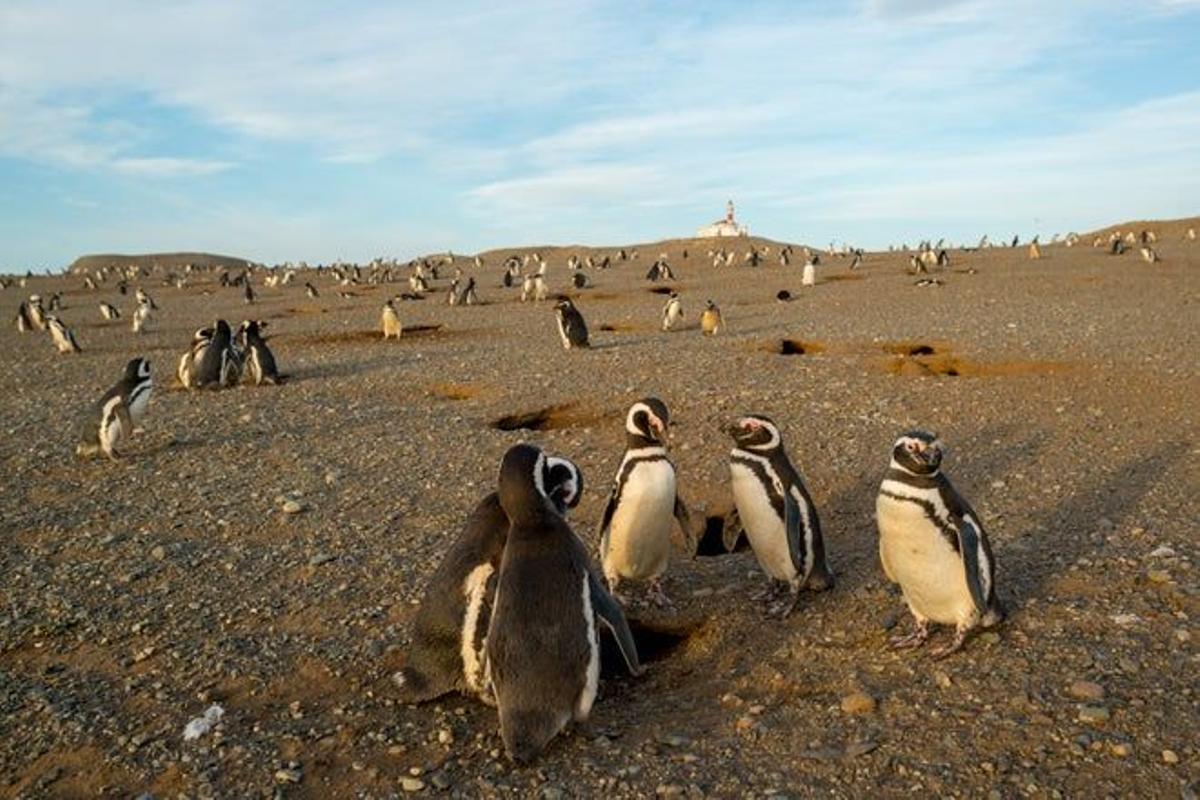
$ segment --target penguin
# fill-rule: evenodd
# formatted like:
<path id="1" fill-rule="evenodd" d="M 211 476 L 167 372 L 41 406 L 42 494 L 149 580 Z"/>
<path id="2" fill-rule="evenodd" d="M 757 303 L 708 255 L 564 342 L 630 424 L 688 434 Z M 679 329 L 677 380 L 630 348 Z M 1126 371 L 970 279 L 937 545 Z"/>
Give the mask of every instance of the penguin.
<path id="1" fill-rule="evenodd" d="M 49 315 L 45 317 L 46 326 L 59 353 L 77 353 L 82 352 L 72 332 L 57 316 Z"/>
<path id="2" fill-rule="evenodd" d="M 498 503 L 509 521 L 486 640 L 486 678 L 493 690 L 499 714 L 501 737 L 508 755 L 515 763 L 531 762 L 570 721 L 586 721 L 597 694 L 600 669 L 599 625 L 605 624 L 629 650 L 622 649 L 632 674 L 642 672 L 622 610 L 597 583 L 583 543 L 546 496 L 546 456 L 537 448 L 525 443 L 510 448 L 503 458 L 498 483 Z"/>
<path id="3" fill-rule="evenodd" d="M 425 588 L 412 628 L 411 647 L 405 666 L 393 676 L 403 703 L 422 703 L 452 691 L 474 695 L 486 703 L 495 704 L 484 676 L 486 638 L 495 592 L 495 584 L 509 524 L 495 491 L 480 501 Z M 582 493 L 582 476 L 574 463 L 563 457 L 546 457 L 544 483 L 546 495 L 563 518 L 577 505 Z M 631 632 L 614 617 L 614 635 L 632 673 L 640 666 Z M 592 571 L 593 592 L 606 592 Z"/>
<path id="4" fill-rule="evenodd" d="M 30 307 L 26 301 L 21 301 L 14 319 L 17 331 L 22 333 L 31 331 L 36 329 L 30 309 Z"/>
<path id="5" fill-rule="evenodd" d="M 141 288 L 139 286 L 136 290 L 135 295 L 136 299 L 139 304 L 148 304 L 152 310 L 158 310 L 158 307 L 148 293 Z"/>
<path id="6" fill-rule="evenodd" d="M 479 303 L 479 299 L 476 289 L 476 281 L 474 277 L 469 277 L 463 287 L 458 293 L 457 298 L 454 304 L 459 305 L 475 305 Z"/>
<path id="7" fill-rule="evenodd" d="M 660 399 L 648 397 L 631 404 L 625 419 L 626 449 L 617 471 L 599 529 L 601 564 L 610 592 L 615 594 L 620 580 L 648 581 L 651 600 L 660 605 L 671 605 L 661 586 L 661 578 L 668 565 L 672 534 L 672 519 L 676 520 L 683 533 L 684 547 L 694 553 L 693 531 L 689 512 L 677 493 L 675 467 L 668 457 L 665 444 L 669 423 L 668 409 Z"/>
<path id="8" fill-rule="evenodd" d="M 144 418 L 152 390 L 150 362 L 140 356 L 126 363 L 122 379 L 105 393 L 93 407 L 81 430 L 81 436 L 76 448 L 76 454 L 81 457 L 88 457 L 102 453 L 113 461 L 120 457 L 119 449 Z"/>
<path id="9" fill-rule="evenodd" d="M 252 287 L 251 282 L 247 276 L 243 283 L 244 304 L 250 305 L 255 303 L 255 294 Z"/>
<path id="10" fill-rule="evenodd" d="M 1029 258 L 1032 260 L 1039 260 L 1042 256 L 1041 250 L 1037 241 L 1032 241 L 1029 246 L 1028 251 Z"/>
<path id="11" fill-rule="evenodd" d="M 116 307 L 106 302 L 102 302 L 99 306 L 101 315 L 106 320 L 111 321 L 120 320 L 120 310 Z"/>
<path id="12" fill-rule="evenodd" d="M 241 372 L 241 360 L 233 345 L 230 327 L 225 320 L 217 319 L 212 329 L 203 329 L 197 332 L 190 352 L 191 356 L 187 379 L 183 381 L 186 388 L 221 388 L 233 386 L 238 382 Z M 181 373 L 184 366 L 181 362 Z"/>
<path id="13" fill-rule="evenodd" d="M 580 271 L 575 271 L 572 276 L 572 284 L 575 289 L 583 289 L 588 288 L 588 280 L 586 274 Z"/>
<path id="14" fill-rule="evenodd" d="M 1140 250 L 1141 258 L 1147 263 L 1156 263 L 1161 261 L 1161 259 L 1153 248 L 1147 245 L 1142 247 Z"/>
<path id="15" fill-rule="evenodd" d="M 813 261 L 809 260 L 803 266 L 802 278 L 801 282 L 803 286 L 815 286 L 815 265 Z"/>
<path id="16" fill-rule="evenodd" d="M 306 294 L 309 298 L 314 298 L 314 299 L 319 297 L 319 292 L 315 286 L 310 282 L 305 282 L 305 286 Z"/>
<path id="17" fill-rule="evenodd" d="M 860 268 L 863 262 L 863 250 L 855 250 L 854 257 L 850 266 L 850 270 L 856 270 Z"/>
<path id="18" fill-rule="evenodd" d="M 555 311 L 559 332 L 565 349 L 576 349 L 589 347 L 588 334 L 586 323 L 582 315 L 569 298 L 562 297 L 555 306 Z"/>
<path id="19" fill-rule="evenodd" d="M 672 291 L 669 296 L 662 310 L 662 330 L 667 331 L 672 330 L 676 325 L 682 321 L 683 313 L 682 307 L 678 292 Z"/>
<path id="20" fill-rule="evenodd" d="M 54 292 L 51 296 L 48 305 L 48 309 L 53 312 L 62 310 L 62 296 L 60 292 Z"/>
<path id="21" fill-rule="evenodd" d="M 148 303 L 139 303 L 134 312 L 132 320 L 132 331 L 135 333 L 140 333 L 145 330 L 152 317 L 151 305 Z"/>
<path id="22" fill-rule="evenodd" d="M 403 327 L 396 310 L 393 301 L 389 299 L 384 304 L 381 315 L 381 326 L 384 340 L 391 338 L 400 339 L 403 331 Z"/>
<path id="23" fill-rule="evenodd" d="M 247 370 L 243 376 L 252 380 L 256 386 L 265 383 L 280 385 L 287 377 L 278 373 L 274 356 L 261 333 L 268 323 L 260 320 L 244 320 L 238 328 L 238 337 Z"/>
<path id="24" fill-rule="evenodd" d="M 703 335 L 714 335 L 720 331 L 724 326 L 722 316 L 719 308 L 711 299 L 706 302 L 706 306 L 700 317 L 701 328 Z"/>
<path id="25" fill-rule="evenodd" d="M 46 330 L 47 324 L 47 316 L 42 304 L 42 300 L 39 294 L 33 294 L 29 296 L 27 307 L 29 318 L 35 330 L 42 331 Z"/>
<path id="26" fill-rule="evenodd" d="M 917 626 L 911 635 L 894 638 L 891 643 L 897 650 L 919 647 L 929 637 L 929 622 L 956 626 L 953 641 L 931 653 L 937 659 L 961 649 L 970 631 L 980 625 L 991 627 L 1003 620 L 1005 612 L 996 595 L 995 566 L 989 541 L 977 514 L 957 492 L 941 470 L 943 450 L 936 436 L 925 431 L 913 431 L 898 438 L 893 446 L 890 463 L 875 500 L 881 562 L 887 578 L 899 585 Z"/>
<path id="27" fill-rule="evenodd" d="M 791 589 L 791 601 L 778 610 L 784 618 L 794 609 L 801 589 L 806 586 L 819 592 L 833 587 L 834 577 L 828 564 L 817 510 L 799 474 L 793 466 L 785 450 L 779 427 L 769 418 L 759 415 L 748 415 L 737 420 L 728 430 L 735 444 L 730 454 L 730 470 L 733 497 L 743 529 L 760 565 L 776 588 L 781 581 Z"/>

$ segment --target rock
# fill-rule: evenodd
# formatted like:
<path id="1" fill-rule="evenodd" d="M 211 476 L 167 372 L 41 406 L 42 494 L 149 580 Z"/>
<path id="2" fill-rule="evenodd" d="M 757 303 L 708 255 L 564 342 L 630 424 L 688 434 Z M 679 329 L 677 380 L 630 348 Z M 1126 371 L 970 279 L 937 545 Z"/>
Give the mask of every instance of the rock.
<path id="1" fill-rule="evenodd" d="M 1161 545 L 1150 553 L 1150 558 L 1172 558 L 1177 555 L 1176 551 L 1168 545 Z"/>
<path id="2" fill-rule="evenodd" d="M 950 676 L 944 672 L 938 670 L 934 675 L 935 682 L 941 689 L 947 689 L 951 687 L 952 683 Z"/>
<path id="3" fill-rule="evenodd" d="M 690 740 L 685 736 L 677 734 L 668 734 L 660 737 L 659 741 L 663 744 L 672 747 L 682 747 L 688 744 Z"/>
<path id="4" fill-rule="evenodd" d="M 871 713 L 876 709 L 877 701 L 867 693 L 859 691 L 844 696 L 841 700 L 841 707 L 844 712 L 850 714 L 855 715 Z"/>
<path id="5" fill-rule="evenodd" d="M 1078 721 L 1088 724 L 1099 724 L 1107 722 L 1111 715 L 1108 708 L 1101 706 L 1084 705 L 1079 707 Z"/>
<path id="6" fill-rule="evenodd" d="M 320 566 L 333 561 L 336 560 L 336 556 L 329 553 L 322 552 L 314 555 L 310 558 L 308 562 L 310 566 Z"/>
<path id="7" fill-rule="evenodd" d="M 1165 584 L 1171 582 L 1171 575 L 1167 570 L 1157 569 L 1152 569 L 1147 572 L 1147 578 L 1151 583 L 1160 584 Z"/>
<path id="8" fill-rule="evenodd" d="M 1068 692 L 1075 699 L 1086 701 L 1097 701 L 1105 698 L 1105 689 L 1099 684 L 1093 682 L 1082 680 L 1076 680 L 1069 685 Z"/>
<path id="9" fill-rule="evenodd" d="M 686 791 L 684 787 L 677 784 L 660 784 L 656 787 L 655 794 L 657 797 L 668 798 L 679 798 L 684 796 Z"/>
<path id="10" fill-rule="evenodd" d="M 157 545 L 151 549 L 150 555 L 154 560 L 161 561 L 166 558 L 166 549 L 161 545 Z"/>
<path id="11" fill-rule="evenodd" d="M 439 770 L 430 776 L 430 781 L 435 788 L 441 791 L 445 791 L 451 787 L 452 783 L 448 775 L 443 771 Z"/>
<path id="12" fill-rule="evenodd" d="M 1115 756 L 1121 758 L 1127 757 L 1132 754 L 1132 749 L 1129 744 L 1122 742 L 1110 743 L 1110 752 Z"/>
<path id="13" fill-rule="evenodd" d="M 276 771 L 274 775 L 275 782 L 280 784 L 299 783 L 302 779 L 303 775 L 301 770 L 297 768 L 284 768 Z"/>
<path id="14" fill-rule="evenodd" d="M 289 515 L 293 515 L 301 513 L 304 509 L 303 505 L 298 500 L 290 499 L 284 502 L 281 507 L 282 512 Z"/>
<path id="15" fill-rule="evenodd" d="M 454 740 L 453 732 L 447 728 L 443 728 L 438 731 L 437 738 L 438 742 L 445 745 L 453 742 Z"/>
<path id="16" fill-rule="evenodd" d="M 1180 759 L 1177 753 L 1170 749 L 1164 749 L 1161 754 L 1163 762 L 1167 764 L 1178 764 Z"/>
<path id="17" fill-rule="evenodd" d="M 400 785 L 403 791 L 410 793 L 421 792 L 425 787 L 425 783 L 421 779 L 408 776 L 400 777 Z"/>

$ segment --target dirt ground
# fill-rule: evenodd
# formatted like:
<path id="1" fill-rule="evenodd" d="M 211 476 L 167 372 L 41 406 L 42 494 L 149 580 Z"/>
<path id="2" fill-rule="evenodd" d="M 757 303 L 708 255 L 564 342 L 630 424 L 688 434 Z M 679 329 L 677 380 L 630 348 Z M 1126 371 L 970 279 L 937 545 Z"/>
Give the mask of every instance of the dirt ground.
<path id="1" fill-rule="evenodd" d="M 683 240 L 637 247 L 637 258 L 587 273 L 592 288 L 571 291 L 593 334 L 590 351 L 563 351 L 549 302 L 522 304 L 499 280 L 505 250 L 455 262 L 478 279 L 483 306 L 448 307 L 442 292 L 397 306 L 408 331 L 398 343 L 378 338 L 380 304 L 408 284 L 341 286 L 328 273 L 259 293 L 255 307 L 205 273 L 181 290 L 152 275 L 141 282 L 162 308 L 149 333 L 136 337 L 127 326 L 134 305 L 109 282 L 89 292 L 77 276 L 34 279 L 0 292 L 10 317 L 26 294 L 64 291 L 63 319 L 76 331 L 83 353 L 59 356 L 44 333 L 19 334 L 5 318 L 0 413 L 0 797 L 385 797 L 413 793 L 465 797 L 893 797 L 1195 797 L 1200 785 L 1200 468 L 1200 243 L 1183 238 L 1184 224 L 1151 224 L 1162 262 L 1055 243 L 1032 261 L 1026 247 L 951 252 L 938 286 L 914 286 L 906 253 L 867 253 L 862 269 L 823 253 L 815 287 L 800 286 L 800 255 L 781 268 L 777 242 Z M 396 704 L 390 676 L 405 660 L 409 624 L 422 586 L 474 504 L 493 487 L 501 454 L 524 439 L 580 464 L 587 490 L 571 522 L 591 543 L 622 449 L 624 408 L 650 394 L 670 406 L 681 495 L 714 521 L 730 508 L 725 424 L 746 411 L 773 416 L 817 503 L 838 585 L 830 592 L 806 595 L 788 620 L 767 619 L 752 596 L 765 582 L 751 552 L 674 559 L 665 584 L 677 611 L 629 610 L 649 671 L 638 680 L 607 670 L 590 724 L 558 739 L 532 768 L 513 768 L 503 756 L 494 710 L 455 695 L 419 708 Z M 948 448 L 945 472 L 981 515 L 992 543 L 1008 620 L 944 661 L 886 649 L 887 637 L 910 624 L 901 599 L 880 571 L 873 515 L 875 494 L 895 436 L 915 426 L 937 431 Z M 190 393 L 174 387 L 175 365 L 195 330 L 215 319 L 263 318 L 286 385 Z M 156 388 L 146 423 L 121 463 L 76 460 L 72 454 L 79 420 L 135 354 L 152 359 Z M 763 267 L 712 267 L 709 249 L 771 245 Z M 680 291 L 688 324 L 671 334 L 658 330 L 665 286 Z M 708 297 L 720 304 L 728 328 L 710 339 L 699 334 L 697 315 Z M 544 249 L 552 291 L 567 290 L 566 256 L 586 248 Z M 185 743 L 183 727 L 215 703 L 226 712 L 213 732 Z M 651 285 L 644 273 L 665 251 L 680 280 Z M 102 299 L 126 312 L 117 324 L 100 319 Z"/>

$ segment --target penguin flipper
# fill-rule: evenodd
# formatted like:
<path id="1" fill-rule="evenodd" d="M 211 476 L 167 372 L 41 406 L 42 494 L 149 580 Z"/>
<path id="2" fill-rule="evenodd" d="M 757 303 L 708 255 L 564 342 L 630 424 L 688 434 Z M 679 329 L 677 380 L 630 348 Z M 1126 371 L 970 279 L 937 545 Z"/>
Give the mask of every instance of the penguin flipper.
<path id="1" fill-rule="evenodd" d="M 989 583 L 990 571 L 987 576 L 981 573 L 981 569 L 990 570 L 986 553 L 983 548 L 981 531 L 970 516 L 965 516 L 958 521 L 957 527 L 959 550 L 963 565 L 967 585 L 974 605 L 982 616 L 988 612 L 987 599 L 988 591 L 984 584 Z"/>
<path id="2" fill-rule="evenodd" d="M 808 554 L 805 549 L 804 542 L 803 522 L 799 504 L 792 492 L 784 492 L 785 520 L 785 530 L 787 538 L 788 550 L 794 568 L 798 576 L 802 580 L 806 577 Z"/>
<path id="3" fill-rule="evenodd" d="M 627 621 L 620 607 L 604 587 L 594 573 L 589 570 L 589 587 L 592 606 L 596 619 L 607 627 L 620 649 L 630 674 L 639 677 L 646 669 L 641 665 L 634 640 Z"/>
<path id="4" fill-rule="evenodd" d="M 682 533 L 681 541 L 677 542 L 677 546 L 688 555 L 695 555 L 698 545 L 698 538 L 692 524 L 691 514 L 687 506 L 680 497 L 676 495 L 673 514 Z"/>
<path id="5" fill-rule="evenodd" d="M 615 512 L 617 497 L 615 488 L 610 495 L 603 514 L 599 529 L 600 539 L 600 548 L 602 557 L 607 547 L 608 534 L 612 519 Z"/>

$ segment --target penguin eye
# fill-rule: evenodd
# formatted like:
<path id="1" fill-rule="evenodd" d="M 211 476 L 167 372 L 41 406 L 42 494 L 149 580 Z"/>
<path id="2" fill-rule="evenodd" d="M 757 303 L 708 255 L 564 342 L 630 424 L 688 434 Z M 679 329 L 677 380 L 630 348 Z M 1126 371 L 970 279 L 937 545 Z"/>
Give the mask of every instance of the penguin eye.
<path id="1" fill-rule="evenodd" d="M 905 446 L 907 451 L 914 454 L 918 452 L 918 445 L 914 442 L 908 441 Z"/>

